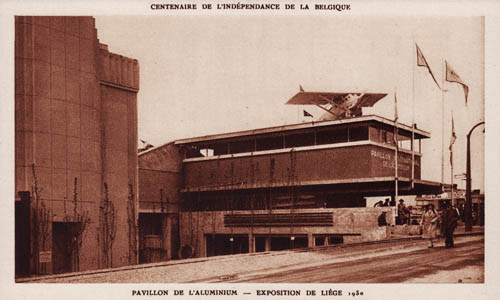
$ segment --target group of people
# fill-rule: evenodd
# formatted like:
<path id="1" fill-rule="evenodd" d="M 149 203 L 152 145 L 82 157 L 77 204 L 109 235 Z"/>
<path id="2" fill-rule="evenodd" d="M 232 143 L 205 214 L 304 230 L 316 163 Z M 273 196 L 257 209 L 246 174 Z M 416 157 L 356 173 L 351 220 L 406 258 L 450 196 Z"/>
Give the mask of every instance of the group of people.
<path id="1" fill-rule="evenodd" d="M 454 231 L 458 224 L 458 220 L 460 217 L 460 212 L 455 206 L 448 204 L 439 212 L 435 210 L 434 204 L 430 204 L 426 205 L 420 221 L 420 225 L 422 229 L 422 236 L 429 240 L 429 248 L 434 248 L 434 241 L 438 236 L 438 234 L 445 237 L 445 246 L 448 248 L 454 247 L 453 235 Z M 398 208 L 398 218 L 397 223 L 401 225 L 404 224 L 408 224 L 411 220 L 411 207 L 406 207 L 403 199 L 400 198 Z M 386 217 L 386 212 L 382 212 L 378 219 L 378 226 L 387 226 Z M 380 201 L 375 204 L 375 207 L 380 206 L 395 206 L 395 204 L 390 203 L 388 198 L 384 202 Z"/>
<path id="2" fill-rule="evenodd" d="M 445 237 L 445 246 L 448 248 L 454 247 L 453 236 L 454 231 L 457 226 L 459 215 L 458 209 L 452 205 L 447 204 L 444 209 L 439 214 L 435 209 L 434 204 L 428 204 L 425 208 L 425 210 L 422 216 L 420 224 L 422 227 L 422 231 L 423 237 L 429 239 L 429 248 L 434 248 L 434 238 L 435 240 L 440 230 L 441 235 Z"/>
<path id="3" fill-rule="evenodd" d="M 373 205 L 375 206 L 373 207 L 383 207 L 394 206 L 396 205 L 396 201 L 394 199 L 390 200 L 388 199 L 390 198 L 386 198 L 385 201 L 379 201 Z"/>
<path id="4" fill-rule="evenodd" d="M 398 211 L 398 216 L 396 220 L 396 225 L 410 224 L 411 211 L 411 207 L 406 207 L 403 199 L 400 199 L 399 202 L 397 209 Z M 374 206 L 375 207 L 381 207 L 396 206 L 396 202 L 394 199 L 390 200 L 386 197 L 385 202 L 381 201 L 376 202 Z"/>

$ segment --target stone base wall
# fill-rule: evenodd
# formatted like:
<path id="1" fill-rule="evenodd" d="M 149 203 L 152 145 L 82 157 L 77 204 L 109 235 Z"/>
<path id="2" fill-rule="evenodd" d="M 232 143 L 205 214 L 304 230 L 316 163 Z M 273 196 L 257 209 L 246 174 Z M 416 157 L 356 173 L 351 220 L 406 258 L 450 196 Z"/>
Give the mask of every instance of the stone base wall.
<path id="1" fill-rule="evenodd" d="M 252 211 L 222 211 L 200 212 L 184 212 L 180 213 L 180 238 L 181 246 L 189 245 L 193 248 L 195 257 L 201 257 L 206 256 L 205 235 L 209 234 L 244 235 L 249 235 L 250 253 L 252 249 L 253 236 L 260 235 L 274 235 L 279 236 L 300 235 L 308 237 L 308 243 L 311 248 L 314 244 L 314 239 L 315 235 L 342 235 L 345 243 L 351 243 L 382 240 L 389 238 L 387 227 L 383 226 L 378 226 L 378 218 L 382 212 L 387 212 L 387 219 L 391 219 L 391 211 L 389 207 L 363 207 L 358 208 L 318 209 L 276 210 L 270 213 L 277 214 L 331 212 L 333 215 L 333 226 L 287 226 L 265 227 L 227 227 L 224 223 L 224 215 L 233 214 L 252 214 Z M 271 212 L 259 210 L 261 211 L 253 211 L 253 214 L 268 214 Z"/>

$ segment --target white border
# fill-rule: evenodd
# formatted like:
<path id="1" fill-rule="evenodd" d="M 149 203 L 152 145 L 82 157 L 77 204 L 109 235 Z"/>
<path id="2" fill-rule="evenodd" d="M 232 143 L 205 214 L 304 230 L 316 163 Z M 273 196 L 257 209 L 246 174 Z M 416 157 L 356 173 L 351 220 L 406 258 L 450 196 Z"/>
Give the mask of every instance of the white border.
<path id="1" fill-rule="evenodd" d="M 486 16 L 486 120 L 487 124 L 485 180 L 487 205 L 488 209 L 486 219 L 485 284 L 455 284 L 451 285 L 439 284 L 343 284 L 327 285 L 332 288 L 353 289 L 363 290 L 367 296 L 358 298 L 369 299 L 399 299 L 403 298 L 418 299 L 496 299 L 500 293 L 498 282 L 500 260 L 498 256 L 500 229 L 498 218 L 500 205 L 496 198 L 500 191 L 496 172 L 500 166 L 497 148 L 500 144 L 500 135 L 495 131 L 499 129 L 498 106 L 500 95 L 500 67 L 499 56 L 500 50 L 498 36 L 500 36 L 500 7 L 497 1 L 410 1 L 390 2 L 374 1 L 370 2 L 348 1 L 356 8 L 344 14 L 352 16 L 374 15 L 423 16 Z M 14 168 L 13 137 L 14 128 L 13 119 L 14 114 L 13 97 L 14 93 L 13 74 L 14 65 L 13 60 L 14 15 L 100 15 L 107 14 L 157 15 L 180 14 L 200 15 L 206 12 L 151 12 L 146 4 L 151 1 L 128 1 L 103 3 L 98 1 L 76 2 L 48 1 L 4 1 L 0 5 L 0 29 L 2 27 L 1 64 L 4 68 L 0 85 L 2 92 L 2 138 L 0 144 L 3 172 L 0 180 L 3 194 L 1 205 L 2 213 L 1 235 L 6 242 L 2 248 L 2 269 L 0 295 L 5 299 L 138 299 L 130 296 L 130 290 L 134 288 L 157 289 L 188 287 L 193 285 L 141 284 L 100 285 L 90 284 L 69 285 L 53 284 L 14 284 L 14 250 L 12 241 L 14 240 L 13 197 Z M 254 284 L 245 286 L 245 290 L 254 287 L 281 287 L 281 285 Z M 303 284 L 300 288 L 325 288 L 325 285 L 313 284 Z M 196 285 L 197 288 L 213 288 L 213 285 Z M 224 285 L 220 288 L 233 288 L 235 285 Z M 311 12 L 310 15 L 325 14 L 321 12 Z M 274 14 L 294 14 L 280 11 Z M 213 14 L 227 14 L 227 12 L 213 12 Z M 330 2 L 326 1 L 301 1 L 304 2 Z M 240 11 L 234 14 L 245 14 Z M 190 298 L 186 296 L 180 299 Z"/>

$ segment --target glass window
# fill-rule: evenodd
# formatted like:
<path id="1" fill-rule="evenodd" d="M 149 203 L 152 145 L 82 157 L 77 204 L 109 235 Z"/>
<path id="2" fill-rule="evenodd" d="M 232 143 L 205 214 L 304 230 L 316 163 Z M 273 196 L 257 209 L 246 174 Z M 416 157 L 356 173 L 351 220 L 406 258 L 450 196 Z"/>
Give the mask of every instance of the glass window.
<path id="1" fill-rule="evenodd" d="M 353 127 L 349 129 L 349 141 L 355 141 L 368 140 L 368 127 Z"/>

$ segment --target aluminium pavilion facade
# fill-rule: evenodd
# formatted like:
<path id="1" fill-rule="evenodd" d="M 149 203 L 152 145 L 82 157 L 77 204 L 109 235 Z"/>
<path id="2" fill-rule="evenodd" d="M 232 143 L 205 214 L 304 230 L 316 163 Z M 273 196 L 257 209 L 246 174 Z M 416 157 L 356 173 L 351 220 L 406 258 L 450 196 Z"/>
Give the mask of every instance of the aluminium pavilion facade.
<path id="1" fill-rule="evenodd" d="M 393 196 L 395 188 L 395 140 L 399 141 L 398 154 L 398 195 L 407 195 L 440 193 L 442 184 L 421 179 L 421 140 L 430 138 L 430 132 L 397 123 L 397 140 L 394 121 L 373 115 L 353 116 L 336 120 L 296 124 L 177 140 L 139 154 L 140 221 L 158 218 L 156 230 L 144 229 L 140 238 L 145 261 L 158 261 L 162 255 L 152 255 L 155 246 L 163 252 L 163 259 L 192 256 L 197 257 L 276 250 L 387 239 L 387 228 L 378 226 L 378 218 L 383 211 L 391 218 L 391 209 L 387 207 L 366 207 L 366 196 Z M 410 146 L 413 140 L 419 142 L 413 154 Z"/>

